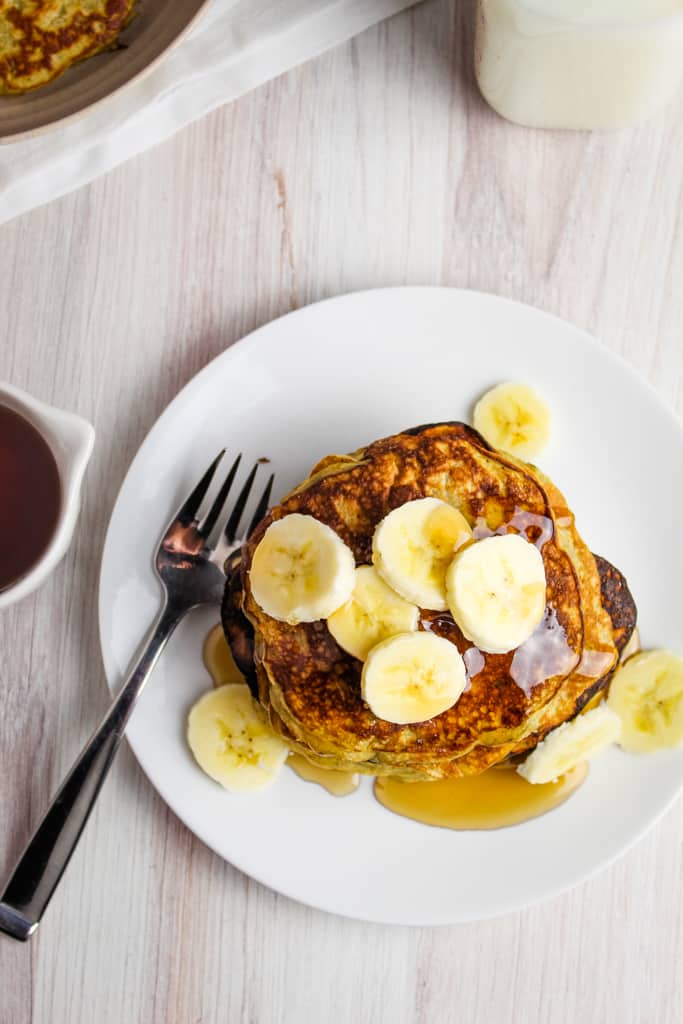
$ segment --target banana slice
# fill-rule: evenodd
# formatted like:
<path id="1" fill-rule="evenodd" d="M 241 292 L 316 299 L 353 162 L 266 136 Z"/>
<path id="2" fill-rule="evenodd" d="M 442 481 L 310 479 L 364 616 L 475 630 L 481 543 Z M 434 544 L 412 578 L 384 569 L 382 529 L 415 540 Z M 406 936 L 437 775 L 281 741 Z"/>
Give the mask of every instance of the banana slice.
<path id="1" fill-rule="evenodd" d="M 552 730 L 517 769 L 518 773 L 532 784 L 543 784 L 551 782 L 570 771 L 581 762 L 588 759 L 600 750 L 618 740 L 621 728 L 619 717 L 604 704 Z"/>
<path id="2" fill-rule="evenodd" d="M 272 733 L 263 711 L 253 698 L 246 684 L 231 684 L 207 692 L 193 705 L 188 718 L 187 737 L 190 748 L 197 762 L 204 772 L 227 789 L 234 792 L 248 792 L 263 789 L 275 780 L 289 752 L 286 744 Z"/>
<path id="3" fill-rule="evenodd" d="M 454 705 L 464 690 L 466 683 L 466 672 L 464 662 L 457 648 L 450 641 L 427 632 L 410 632 L 391 637 L 371 649 L 363 669 L 361 684 L 363 698 L 377 718 L 397 724 L 408 724 L 426 721 L 445 711 Z"/>
<path id="4" fill-rule="evenodd" d="M 493 388 L 482 397 L 474 408 L 473 425 L 493 447 L 513 455 L 523 460 L 529 460 L 539 455 L 545 448 L 550 438 L 551 428 L 551 415 L 547 403 L 534 389 L 524 384 L 508 382 Z"/>
<path id="5" fill-rule="evenodd" d="M 482 539 L 457 553 L 447 573 L 448 606 L 463 634 L 477 645 L 481 651 L 489 653 L 504 653 L 519 647 L 532 633 L 544 615 L 546 603 L 546 580 L 542 556 L 535 546 L 516 533 Z"/>
<path id="6" fill-rule="evenodd" d="M 446 571 L 456 551 L 464 544 L 472 539 L 472 531 L 464 516 L 456 509 L 438 498 L 429 497 L 411 501 L 391 511 L 377 527 L 373 539 L 373 563 L 384 580 L 405 599 L 425 609 L 447 610 L 445 581 Z"/>
<path id="7" fill-rule="evenodd" d="M 352 552 L 331 528 L 311 516 L 294 513 L 274 522 L 268 527 L 254 554 L 250 572 L 251 590 L 254 598 L 263 610 L 274 619 L 292 624 L 316 621 L 328 617 L 350 598 L 355 584 L 355 560 Z"/>
<path id="8" fill-rule="evenodd" d="M 608 705 L 620 718 L 622 724 L 621 747 L 634 752 L 648 752 L 676 746 L 683 741 L 683 658 L 665 650 L 651 650 L 632 655 L 625 664 L 618 668 L 610 684 Z"/>
<path id="9" fill-rule="evenodd" d="M 351 599 L 328 618 L 327 625 L 332 635 L 342 649 L 363 662 L 372 648 L 382 641 L 397 634 L 417 630 L 419 615 L 419 608 L 405 600 L 386 584 L 372 566 L 361 566 L 355 570 L 355 586 Z"/>

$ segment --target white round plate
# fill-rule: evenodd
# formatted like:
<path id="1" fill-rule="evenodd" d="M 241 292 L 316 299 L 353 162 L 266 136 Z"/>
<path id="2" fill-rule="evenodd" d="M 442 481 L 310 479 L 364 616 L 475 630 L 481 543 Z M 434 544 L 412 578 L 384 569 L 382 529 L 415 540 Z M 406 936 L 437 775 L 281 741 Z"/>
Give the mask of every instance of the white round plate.
<path id="1" fill-rule="evenodd" d="M 99 608 L 102 649 L 109 686 L 115 691 L 145 629 L 159 608 L 160 592 L 150 561 L 165 523 L 219 449 L 245 453 L 245 463 L 266 455 L 276 475 L 276 498 L 301 480 L 319 456 L 352 451 L 372 440 L 417 424 L 469 418 L 473 402 L 490 386 L 510 378 L 536 385 L 554 410 L 554 441 L 541 464 L 567 495 L 587 544 L 625 572 L 640 609 L 639 623 L 644 646 L 680 645 L 680 609 L 683 603 L 683 547 L 677 541 L 683 504 L 683 433 L 676 418 L 636 374 L 579 329 L 532 308 L 483 294 L 442 289 L 404 288 L 349 295 L 303 309 L 266 326 L 218 357 L 184 388 L 153 427 L 130 468 L 113 513 L 103 556 Z M 184 741 L 186 715 L 194 700 L 211 685 L 201 659 L 202 641 L 219 612 L 195 612 L 174 636 L 133 716 L 127 735 L 139 762 L 165 801 L 196 835 L 234 865 L 275 890 L 315 907 L 360 919 L 414 925 L 456 923 L 502 914 L 558 893 L 605 866 L 639 838 L 667 809 L 683 784 L 683 749 L 637 757 L 612 748 L 594 761 L 588 781 L 563 807 L 521 826 L 490 832 L 456 832 L 425 826 L 389 813 L 374 800 L 369 778 L 355 795 L 340 800 L 286 770 L 269 790 L 253 796 L 230 795 L 200 772 Z"/>

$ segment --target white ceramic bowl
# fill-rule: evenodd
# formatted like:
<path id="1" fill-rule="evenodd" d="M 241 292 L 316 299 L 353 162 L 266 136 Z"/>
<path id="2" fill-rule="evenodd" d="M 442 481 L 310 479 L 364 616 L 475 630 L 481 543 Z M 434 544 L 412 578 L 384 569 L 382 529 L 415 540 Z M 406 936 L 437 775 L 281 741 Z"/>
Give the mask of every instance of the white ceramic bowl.
<path id="1" fill-rule="evenodd" d="M 65 554 L 72 538 L 80 507 L 80 495 L 83 476 L 93 449 L 95 432 L 91 424 L 77 415 L 54 408 L 32 397 L 14 386 L 0 382 L 0 404 L 10 408 L 20 414 L 36 428 L 48 444 L 55 458 L 61 483 L 61 506 L 58 521 L 52 540 L 40 558 L 29 571 L 14 584 L 0 592 L 0 609 L 14 603 L 30 593 L 43 583 Z"/>

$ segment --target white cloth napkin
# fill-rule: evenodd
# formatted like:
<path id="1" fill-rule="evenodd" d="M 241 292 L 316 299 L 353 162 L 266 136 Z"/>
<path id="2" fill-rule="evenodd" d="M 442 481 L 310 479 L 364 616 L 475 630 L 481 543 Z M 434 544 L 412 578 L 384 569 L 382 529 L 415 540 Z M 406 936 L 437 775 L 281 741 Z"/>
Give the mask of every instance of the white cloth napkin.
<path id="1" fill-rule="evenodd" d="M 0 145 L 0 224 L 77 188 L 138 153 L 167 138 L 182 127 L 271 78 L 345 40 L 418 0 L 213 0 L 192 32 L 150 73 L 73 122 L 26 141 Z"/>

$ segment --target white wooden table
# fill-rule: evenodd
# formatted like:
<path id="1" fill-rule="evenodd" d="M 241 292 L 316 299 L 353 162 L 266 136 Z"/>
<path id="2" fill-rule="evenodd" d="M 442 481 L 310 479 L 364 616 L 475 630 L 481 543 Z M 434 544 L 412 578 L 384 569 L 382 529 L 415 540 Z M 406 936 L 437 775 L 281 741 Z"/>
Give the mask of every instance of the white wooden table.
<path id="1" fill-rule="evenodd" d="M 433 283 L 489 290 L 537 305 L 591 330 L 650 380 L 666 401 L 683 414 L 683 102 L 643 128 L 610 135 L 540 133 L 512 127 L 485 108 L 473 85 L 471 10 L 453 0 L 432 0 L 235 103 L 78 193 L 0 228 L 0 376 L 93 420 L 99 437 L 88 475 L 80 531 L 66 560 L 42 591 L 0 615 L 0 870 L 6 873 L 62 774 L 107 704 L 98 644 L 95 598 L 105 527 L 126 467 L 148 429 L 177 390 L 206 362 L 249 330 L 299 305 L 353 289 L 405 283 Z M 345 1022 L 652 1022 L 683 1022 L 683 805 L 681 801 L 637 847 L 593 881 L 547 904 L 485 924 L 431 930 L 366 926 L 307 909 L 260 887 L 214 856 L 174 818 L 124 748 L 44 923 L 27 947 L 0 939 L 0 1021 L 5 1024 Z"/>

